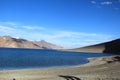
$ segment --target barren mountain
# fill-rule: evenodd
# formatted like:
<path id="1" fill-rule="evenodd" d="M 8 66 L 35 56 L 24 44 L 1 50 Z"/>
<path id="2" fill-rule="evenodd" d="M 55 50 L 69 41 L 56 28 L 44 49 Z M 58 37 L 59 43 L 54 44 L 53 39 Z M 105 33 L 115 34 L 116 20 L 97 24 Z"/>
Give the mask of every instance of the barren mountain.
<path id="1" fill-rule="evenodd" d="M 61 49 L 63 48 L 54 44 L 49 43 L 43 40 L 40 41 L 35 41 L 34 43 L 42 48 L 49 49 Z"/>
<path id="2" fill-rule="evenodd" d="M 32 41 L 29 41 L 24 39 L 9 37 L 11 36 L 1 36 L 0 39 L 0 47 L 4 47 L 15 48 L 30 48 L 43 49 L 58 49 L 63 48 L 58 46 L 57 46 L 53 44 L 43 41 L 43 40 L 38 42 L 34 41 L 36 42 Z"/>
<path id="3" fill-rule="evenodd" d="M 71 51 L 84 52 L 88 52 L 101 53 L 119 53 L 120 55 L 120 39 L 118 39 L 111 41 L 102 43 L 100 44 L 93 45 L 80 48 L 72 49 L 68 50 Z"/>

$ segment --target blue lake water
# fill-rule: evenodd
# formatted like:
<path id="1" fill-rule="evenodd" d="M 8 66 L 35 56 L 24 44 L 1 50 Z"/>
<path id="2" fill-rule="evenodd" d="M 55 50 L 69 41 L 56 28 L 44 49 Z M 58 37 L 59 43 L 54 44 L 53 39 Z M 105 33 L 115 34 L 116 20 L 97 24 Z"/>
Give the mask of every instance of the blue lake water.
<path id="1" fill-rule="evenodd" d="M 23 49 L 15 48 L 17 49 L 11 48 L 0 48 L 0 68 L 1 70 L 6 69 L 16 69 L 33 68 L 41 68 L 52 67 L 67 66 L 78 65 L 83 64 L 87 62 L 87 58 L 96 57 L 109 56 L 116 55 L 114 54 L 100 54 L 90 53 L 74 52 L 66 52 L 62 51 L 48 50 L 32 49 Z"/>

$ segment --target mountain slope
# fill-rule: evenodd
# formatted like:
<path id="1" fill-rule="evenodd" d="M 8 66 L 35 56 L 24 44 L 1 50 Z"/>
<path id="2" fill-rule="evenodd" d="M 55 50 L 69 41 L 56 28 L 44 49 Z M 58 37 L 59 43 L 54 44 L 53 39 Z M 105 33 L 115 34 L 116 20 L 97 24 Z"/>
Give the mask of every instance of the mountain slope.
<path id="1" fill-rule="evenodd" d="M 120 39 L 116 39 L 116 40 L 111 41 L 99 44 L 88 46 L 80 48 L 72 49 L 68 50 L 70 51 L 74 51 L 83 52 L 88 52 L 101 53 L 119 53 L 120 55 Z"/>
<path id="2" fill-rule="evenodd" d="M 26 39 L 19 39 L 8 36 L 1 36 L 0 39 L 0 47 L 4 47 L 15 48 L 30 48 L 43 49 L 58 49 L 58 47 L 61 48 L 63 47 L 55 46 L 53 47 L 54 44 L 50 44 L 50 43 L 43 41 L 45 42 L 41 41 L 37 42 L 25 40 Z M 44 45 L 43 46 L 43 44 L 44 44 Z"/>
<path id="3" fill-rule="evenodd" d="M 49 43 L 43 40 L 39 41 L 35 41 L 34 43 L 42 48 L 47 49 L 62 49 L 63 47 L 58 46 L 54 44 Z"/>
<path id="4" fill-rule="evenodd" d="M 39 46 L 38 46 L 32 42 L 30 41 L 28 41 L 24 39 L 19 39 L 13 38 L 9 36 L 2 36 L 4 37 L 0 37 L 0 47 L 4 47 L 17 48 L 39 48 Z"/>

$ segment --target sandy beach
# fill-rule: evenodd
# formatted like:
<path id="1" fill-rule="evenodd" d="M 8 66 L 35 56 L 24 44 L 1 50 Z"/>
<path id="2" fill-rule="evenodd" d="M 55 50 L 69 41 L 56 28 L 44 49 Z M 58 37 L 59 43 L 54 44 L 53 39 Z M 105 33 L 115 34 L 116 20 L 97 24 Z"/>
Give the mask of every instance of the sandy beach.
<path id="1" fill-rule="evenodd" d="M 106 57 L 94 58 L 89 58 L 89 62 L 86 64 L 85 64 L 78 66 L 64 67 L 54 68 L 50 68 L 34 69 L 27 69 L 11 70 L 0 70 L 0 80 L 120 80 L 120 56 L 114 56 L 110 57 Z"/>

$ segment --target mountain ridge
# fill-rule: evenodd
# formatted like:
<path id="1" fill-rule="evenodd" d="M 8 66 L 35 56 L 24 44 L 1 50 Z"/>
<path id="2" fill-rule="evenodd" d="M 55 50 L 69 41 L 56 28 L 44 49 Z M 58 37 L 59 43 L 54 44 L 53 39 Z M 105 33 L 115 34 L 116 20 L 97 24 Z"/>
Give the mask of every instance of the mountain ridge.
<path id="1" fill-rule="evenodd" d="M 110 41 L 97 44 L 83 47 L 79 48 L 72 49 L 68 49 L 67 51 L 71 51 L 82 52 L 86 52 L 99 53 L 116 53 L 120 54 L 120 39 L 116 39 L 111 41 Z"/>
<path id="2" fill-rule="evenodd" d="M 25 39 L 19 38 L 14 38 L 10 36 L 0 36 L 0 47 L 14 48 L 29 48 L 42 49 L 59 49 L 64 48 L 59 46 L 58 46 L 54 44 L 41 40 L 42 41 L 30 41 Z"/>

